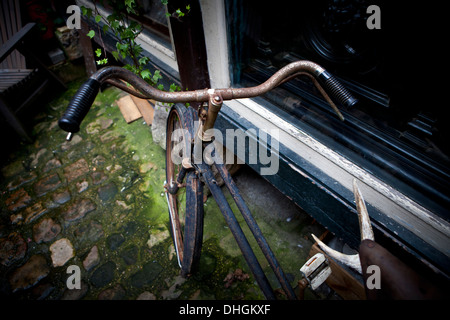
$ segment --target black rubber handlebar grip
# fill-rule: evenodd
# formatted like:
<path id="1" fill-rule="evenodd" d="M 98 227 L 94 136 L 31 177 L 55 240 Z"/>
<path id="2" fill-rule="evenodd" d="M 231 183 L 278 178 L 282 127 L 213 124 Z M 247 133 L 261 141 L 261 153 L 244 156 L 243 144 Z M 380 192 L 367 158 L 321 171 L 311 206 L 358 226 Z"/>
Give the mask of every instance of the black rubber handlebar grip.
<path id="1" fill-rule="evenodd" d="M 318 77 L 318 79 L 325 88 L 328 93 L 329 93 L 343 105 L 349 107 L 353 106 L 359 101 L 354 97 L 353 97 L 349 91 L 332 75 L 326 71 L 323 71 Z"/>
<path id="2" fill-rule="evenodd" d="M 100 82 L 94 79 L 90 79 L 84 83 L 75 94 L 71 100 L 65 112 L 58 122 L 60 128 L 68 132 L 75 133 L 80 130 L 80 125 L 82 121 L 88 112 L 98 93 L 100 88 Z"/>

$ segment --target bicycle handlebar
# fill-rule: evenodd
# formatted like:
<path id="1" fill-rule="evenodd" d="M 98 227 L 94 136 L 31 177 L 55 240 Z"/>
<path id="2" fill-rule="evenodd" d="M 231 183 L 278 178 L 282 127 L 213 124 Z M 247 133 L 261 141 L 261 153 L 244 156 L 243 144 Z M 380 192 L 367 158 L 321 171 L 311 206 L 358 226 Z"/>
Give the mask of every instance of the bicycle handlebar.
<path id="1" fill-rule="evenodd" d="M 68 132 L 74 133 L 79 131 L 81 122 L 87 114 L 99 91 L 100 87 L 100 82 L 94 79 L 90 78 L 82 85 L 70 101 L 65 113 L 60 119 L 58 123 L 60 128 Z"/>
<path id="2" fill-rule="evenodd" d="M 168 92 L 159 90 L 151 86 L 141 78 L 130 71 L 120 67 L 105 67 L 94 74 L 83 84 L 75 94 L 70 102 L 65 112 L 58 123 L 61 129 L 71 133 L 78 132 L 82 121 L 88 112 L 98 93 L 101 84 L 109 80 L 123 80 L 127 82 L 148 99 L 153 99 L 162 102 L 172 103 L 183 102 L 204 102 L 208 101 L 211 94 L 209 89 L 191 91 L 173 92 Z M 273 89 L 288 79 L 302 73 L 306 73 L 312 76 L 320 82 L 331 95 L 343 105 L 349 107 L 354 105 L 357 101 L 344 86 L 339 83 L 337 79 L 317 64 L 309 61 L 298 61 L 289 64 L 278 71 L 265 82 L 255 87 L 243 88 L 214 89 L 214 94 L 220 94 L 223 100 L 227 100 L 256 97 Z"/>
<path id="3" fill-rule="evenodd" d="M 331 74 L 324 70 L 318 77 L 318 79 L 327 90 L 343 105 L 347 107 L 351 107 L 355 105 L 358 100 L 352 96 L 348 90 Z"/>

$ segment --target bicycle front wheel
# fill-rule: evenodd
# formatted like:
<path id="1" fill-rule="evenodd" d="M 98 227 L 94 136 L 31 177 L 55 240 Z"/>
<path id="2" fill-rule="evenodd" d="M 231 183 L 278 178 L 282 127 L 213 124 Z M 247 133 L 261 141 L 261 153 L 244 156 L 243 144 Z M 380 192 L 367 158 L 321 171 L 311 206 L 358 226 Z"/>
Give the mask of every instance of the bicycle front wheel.
<path id="1" fill-rule="evenodd" d="M 183 172 L 182 159 L 191 157 L 191 140 L 194 136 L 193 121 L 195 116 L 193 110 L 180 106 L 175 105 L 171 109 L 167 120 L 166 139 L 166 194 L 169 210 L 172 237 L 177 255 L 178 262 L 181 268 L 181 275 L 185 277 L 192 273 L 197 265 L 200 258 L 203 234 L 203 187 L 197 175 L 193 169 L 189 169 Z M 185 178 L 182 180 L 178 177 L 185 174 Z"/>

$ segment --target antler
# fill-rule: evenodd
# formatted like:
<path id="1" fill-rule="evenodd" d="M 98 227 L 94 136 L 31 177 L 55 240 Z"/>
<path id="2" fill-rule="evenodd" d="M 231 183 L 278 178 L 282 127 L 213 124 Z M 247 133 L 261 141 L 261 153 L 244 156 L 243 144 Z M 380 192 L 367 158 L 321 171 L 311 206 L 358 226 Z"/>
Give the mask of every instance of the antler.
<path id="1" fill-rule="evenodd" d="M 371 226 L 370 219 L 365 203 L 364 199 L 360 190 L 357 185 L 356 178 L 353 181 L 353 190 L 358 214 L 361 236 L 361 241 L 368 239 L 374 241 L 374 234 Z"/>
<path id="2" fill-rule="evenodd" d="M 355 179 L 353 181 L 353 191 L 355 198 L 356 206 L 358 214 L 359 223 L 361 235 L 361 241 L 368 239 L 374 241 L 374 234 L 371 226 L 370 219 L 365 203 L 364 199 Z M 312 234 L 313 239 L 317 242 L 320 248 L 331 257 L 336 260 L 354 269 L 362 274 L 362 270 L 360 261 L 359 254 L 347 255 L 330 248 L 320 240 L 316 236 Z"/>

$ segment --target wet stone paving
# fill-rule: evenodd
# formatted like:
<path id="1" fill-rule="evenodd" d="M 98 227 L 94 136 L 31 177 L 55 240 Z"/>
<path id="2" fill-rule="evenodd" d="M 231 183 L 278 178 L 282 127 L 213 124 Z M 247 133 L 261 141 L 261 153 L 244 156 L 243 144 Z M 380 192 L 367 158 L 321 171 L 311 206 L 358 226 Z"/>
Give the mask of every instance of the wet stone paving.
<path id="1" fill-rule="evenodd" d="M 125 93 L 110 87 L 100 93 L 81 127 L 70 142 L 65 141 L 65 134 L 56 124 L 81 82 L 73 82 L 65 93 L 52 100 L 35 119 L 32 144 L 23 144 L 9 155 L 1 170 L 0 263 L 0 297 L 14 299 L 50 300 L 69 299 L 129 300 L 182 299 L 264 299 L 263 295 L 257 286 L 223 218 L 210 197 L 205 204 L 205 221 L 204 242 L 199 270 L 187 279 L 181 277 L 169 229 L 169 222 L 164 193 L 165 168 L 164 151 L 159 145 L 153 143 L 150 127 L 141 119 L 129 124 L 125 122 L 115 102 Z M 306 260 L 312 242 L 309 233 L 320 235 L 324 230 L 292 204 L 279 209 L 273 200 L 259 204 L 252 203 L 252 192 L 269 199 L 264 193 L 273 191 L 251 190 L 260 177 L 245 171 L 236 175 L 238 186 L 250 192 L 243 194 L 249 201 L 250 209 L 259 213 L 256 217 L 282 265 L 286 265 L 286 272 L 293 285 L 300 279 L 299 269 Z M 283 212 L 271 219 L 265 216 L 275 211 Z M 73 288 L 77 276 L 80 280 L 80 288 Z M 316 299 L 321 297 L 308 292 L 307 298 Z"/>

